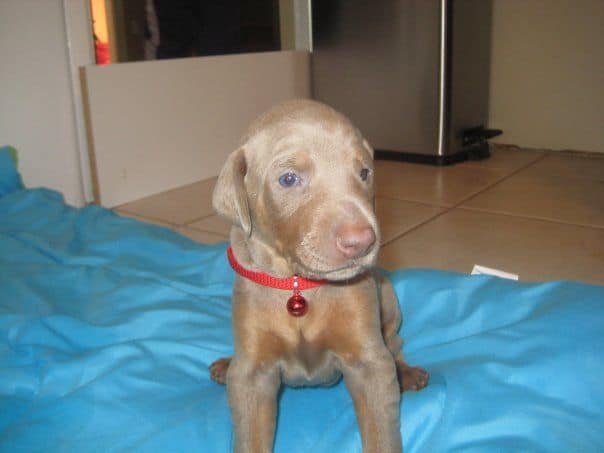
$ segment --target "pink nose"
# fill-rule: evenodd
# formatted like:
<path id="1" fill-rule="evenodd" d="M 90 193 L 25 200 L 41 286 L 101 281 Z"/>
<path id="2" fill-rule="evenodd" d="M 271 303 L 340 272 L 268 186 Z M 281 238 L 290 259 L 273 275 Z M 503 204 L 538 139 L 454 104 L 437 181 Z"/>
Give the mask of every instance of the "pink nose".
<path id="1" fill-rule="evenodd" d="M 376 240 L 375 232 L 371 227 L 365 224 L 344 224 L 339 227 L 336 232 L 336 244 L 337 248 L 345 257 L 350 259 L 354 258 L 358 258 L 366 255 Z"/>

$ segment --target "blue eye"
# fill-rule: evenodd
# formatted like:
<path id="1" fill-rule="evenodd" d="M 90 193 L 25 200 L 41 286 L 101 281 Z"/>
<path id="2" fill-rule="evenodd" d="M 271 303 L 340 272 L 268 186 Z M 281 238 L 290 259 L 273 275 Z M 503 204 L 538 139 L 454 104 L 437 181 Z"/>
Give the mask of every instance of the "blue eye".
<path id="1" fill-rule="evenodd" d="M 298 183 L 300 179 L 298 175 L 293 172 L 287 172 L 279 177 L 279 182 L 281 186 L 286 187 L 291 187 Z"/>
<path id="2" fill-rule="evenodd" d="M 363 181 L 367 181 L 370 170 L 366 168 L 363 168 L 360 172 L 360 176 Z"/>

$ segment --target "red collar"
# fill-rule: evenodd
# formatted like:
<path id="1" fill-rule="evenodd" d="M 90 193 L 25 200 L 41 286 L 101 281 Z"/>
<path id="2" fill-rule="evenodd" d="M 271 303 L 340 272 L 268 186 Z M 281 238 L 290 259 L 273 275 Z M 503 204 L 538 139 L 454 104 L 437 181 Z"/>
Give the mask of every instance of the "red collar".
<path id="1" fill-rule="evenodd" d="M 252 281 L 264 286 L 284 290 L 296 290 L 300 291 L 320 286 L 328 282 L 326 280 L 314 280 L 296 276 L 288 278 L 278 278 L 262 272 L 254 271 L 245 268 L 238 262 L 231 247 L 230 246 L 227 250 L 228 259 L 231 266 L 238 274 Z M 297 289 L 295 283 L 297 280 Z"/>

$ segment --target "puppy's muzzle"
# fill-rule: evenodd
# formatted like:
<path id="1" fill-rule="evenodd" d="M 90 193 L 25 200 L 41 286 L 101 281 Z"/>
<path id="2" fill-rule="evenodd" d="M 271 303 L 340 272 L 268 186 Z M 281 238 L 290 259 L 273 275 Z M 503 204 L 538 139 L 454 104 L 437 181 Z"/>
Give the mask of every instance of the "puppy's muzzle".
<path id="1" fill-rule="evenodd" d="M 356 259 L 367 255 L 375 244 L 376 240 L 376 236 L 374 230 L 370 225 L 362 223 L 345 223 L 338 226 L 335 232 L 335 241 L 337 250 L 347 259 Z"/>

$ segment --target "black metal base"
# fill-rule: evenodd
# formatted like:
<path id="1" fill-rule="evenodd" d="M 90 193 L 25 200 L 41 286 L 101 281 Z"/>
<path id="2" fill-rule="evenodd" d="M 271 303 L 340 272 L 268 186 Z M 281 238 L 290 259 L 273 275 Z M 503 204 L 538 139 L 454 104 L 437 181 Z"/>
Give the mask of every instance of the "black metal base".
<path id="1" fill-rule="evenodd" d="M 407 162 L 440 166 L 446 166 L 469 160 L 482 160 L 490 157 L 490 150 L 487 141 L 483 143 L 464 149 L 455 153 L 443 156 L 412 153 L 383 150 L 375 150 L 375 159 L 380 160 L 386 160 Z"/>

